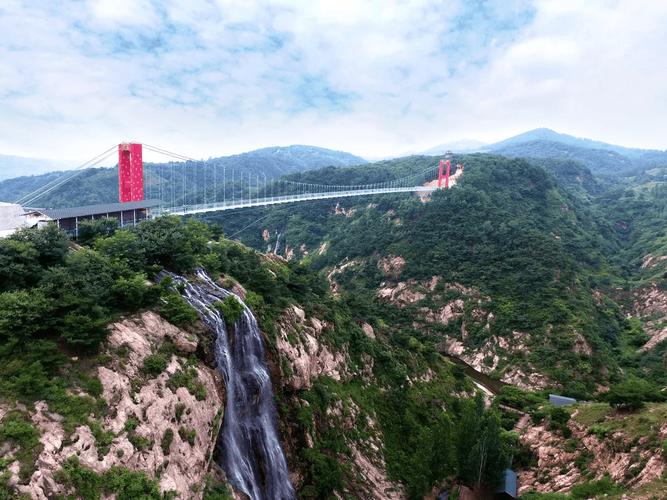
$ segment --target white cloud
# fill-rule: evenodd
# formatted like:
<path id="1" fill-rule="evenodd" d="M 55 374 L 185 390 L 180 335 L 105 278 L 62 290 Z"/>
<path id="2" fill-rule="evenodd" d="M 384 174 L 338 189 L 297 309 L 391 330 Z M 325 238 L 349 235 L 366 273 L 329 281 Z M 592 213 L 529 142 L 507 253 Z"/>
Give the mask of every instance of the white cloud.
<path id="1" fill-rule="evenodd" d="M 497 1 L 483 9 L 463 1 L 309 1 L 153 0 L 89 0 L 85 8 L 73 9 L 67 1 L 43 3 L 7 0 L 0 10 L 0 152 L 35 156 L 86 158 L 120 140 L 134 138 L 193 156 L 221 155 L 274 144 L 307 143 L 379 156 L 467 137 L 489 141 L 539 126 L 630 145 L 666 147 L 660 124 L 667 111 L 667 69 L 662 62 L 667 40 L 667 3 L 632 0 L 603 1 Z"/>

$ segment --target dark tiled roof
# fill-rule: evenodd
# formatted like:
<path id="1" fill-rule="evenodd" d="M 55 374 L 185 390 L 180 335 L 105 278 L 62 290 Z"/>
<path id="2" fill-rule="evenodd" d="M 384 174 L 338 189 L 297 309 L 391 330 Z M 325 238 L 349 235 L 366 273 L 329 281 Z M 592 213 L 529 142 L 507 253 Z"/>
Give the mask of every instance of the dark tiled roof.
<path id="1" fill-rule="evenodd" d="M 149 199 L 140 201 L 120 203 L 113 203 L 83 206 L 57 209 L 38 209 L 34 211 L 42 213 L 52 219 L 60 219 L 105 214 L 129 210 L 150 208 L 158 206 L 162 203 L 157 199 Z"/>

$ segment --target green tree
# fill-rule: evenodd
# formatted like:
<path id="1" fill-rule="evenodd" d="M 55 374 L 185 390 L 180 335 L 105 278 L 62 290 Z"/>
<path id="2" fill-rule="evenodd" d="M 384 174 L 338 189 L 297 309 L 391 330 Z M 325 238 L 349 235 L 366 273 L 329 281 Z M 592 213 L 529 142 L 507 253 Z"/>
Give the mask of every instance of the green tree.
<path id="1" fill-rule="evenodd" d="M 609 391 L 606 393 L 605 398 L 610 404 L 619 409 L 631 410 L 636 410 L 642 408 L 646 402 L 655 401 L 661 401 L 665 399 L 657 387 L 648 381 L 634 376 L 629 376 L 628 378 L 618 383 L 611 386 Z"/>
<path id="2" fill-rule="evenodd" d="M 145 266 L 146 262 L 145 249 L 138 235 L 134 231 L 127 229 L 116 231 L 113 235 L 95 240 L 93 247 L 102 254 L 110 258 L 122 261 L 131 269 L 136 270 L 142 270 Z"/>
<path id="3" fill-rule="evenodd" d="M 48 224 L 44 229 L 30 228 L 22 229 L 13 234 L 10 239 L 30 244 L 38 253 L 38 257 L 40 264 L 44 267 L 48 267 L 62 262 L 67 252 L 70 241 L 68 235 L 54 224 Z"/>
<path id="4" fill-rule="evenodd" d="M 457 453 L 459 465 L 459 477 L 468 485 L 479 487 L 483 485 L 489 487 L 496 487 L 501 480 L 503 471 L 507 466 L 509 459 L 502 438 L 502 430 L 500 417 L 497 412 L 493 410 L 485 411 L 483 398 L 479 395 L 473 400 L 464 400 L 457 433 Z"/>
<path id="5" fill-rule="evenodd" d="M 29 286 L 36 282 L 42 269 L 39 263 L 39 253 L 31 243 L 24 241 L 20 241 L 9 238 L 0 239 L 0 291 L 14 290 Z"/>
<path id="6" fill-rule="evenodd" d="M 161 299 L 161 304 L 159 308 L 160 314 L 169 322 L 177 326 L 185 326 L 193 323 L 197 321 L 198 317 L 197 311 L 190 306 L 177 292 L 167 292 Z"/>
<path id="7" fill-rule="evenodd" d="M 114 306 L 119 310 L 130 311 L 134 311 L 154 303 L 160 292 L 159 288 L 150 285 L 145 274 L 137 273 L 127 277 L 123 276 L 118 277 L 112 287 L 111 291 L 111 295 Z"/>
<path id="8" fill-rule="evenodd" d="M 0 293 L 0 338 L 2 351 L 14 345 L 28 343 L 37 335 L 47 332 L 52 322 L 52 316 L 56 305 L 39 289 L 10 292 Z"/>
<path id="9" fill-rule="evenodd" d="M 80 222 L 78 228 L 78 235 L 77 239 L 80 244 L 89 245 L 96 239 L 101 236 L 110 236 L 118 229 L 118 221 L 114 218 L 100 218 L 102 219 L 86 220 Z"/>
<path id="10" fill-rule="evenodd" d="M 197 266 L 199 255 L 207 254 L 210 238 L 210 232 L 205 224 L 192 218 L 185 221 L 181 218 L 173 216 L 165 217 L 143 222 L 136 229 L 136 233 L 145 252 L 147 263 L 152 264 L 158 264 L 177 272 L 186 272 L 191 271 Z"/>

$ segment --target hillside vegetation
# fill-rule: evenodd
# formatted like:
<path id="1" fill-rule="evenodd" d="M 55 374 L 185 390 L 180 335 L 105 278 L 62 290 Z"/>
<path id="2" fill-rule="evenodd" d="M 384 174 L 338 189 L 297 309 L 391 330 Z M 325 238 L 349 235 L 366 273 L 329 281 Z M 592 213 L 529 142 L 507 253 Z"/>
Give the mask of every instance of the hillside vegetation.
<path id="1" fill-rule="evenodd" d="M 238 233 L 244 242 L 265 250 L 279 250 L 282 254 L 304 259 L 317 268 L 331 270 L 346 263 L 353 263 L 334 278 L 347 290 L 367 300 L 389 281 L 423 283 L 436 276 L 444 282 L 474 288 L 491 299 L 484 308 L 494 316 L 488 327 L 482 323 L 462 340 L 456 322 L 435 335 L 461 339 L 468 347 L 480 349 L 491 336 L 514 338 L 514 332 L 527 332 L 533 343 L 515 354 L 504 353 L 505 360 L 493 368 L 497 377 L 513 365 L 538 367 L 562 391 L 575 396 L 590 396 L 597 383 L 607 384 L 618 379 L 620 353 L 634 331 L 621 312 L 616 290 L 639 272 L 641 257 L 652 249 L 662 252 L 659 220 L 664 220 L 660 186 L 641 194 L 642 203 L 634 209 L 626 203 L 624 210 L 633 210 L 633 238 L 629 238 L 608 215 L 619 213 L 605 203 L 622 203 L 623 197 L 608 195 L 586 167 L 570 160 L 540 160 L 534 164 L 524 160 L 477 154 L 454 158 L 467 166 L 462 182 L 452 190 L 436 192 L 427 203 L 414 196 L 400 196 L 342 200 L 336 210 L 328 201 L 262 210 L 256 209 L 220 220 L 230 234 Z M 324 177 L 337 184 L 369 183 L 422 170 L 435 160 L 429 157 L 410 157 L 361 167 L 309 172 L 300 176 L 311 182 Z M 398 276 L 388 277 L 381 269 L 382 261 L 396 255 L 405 261 Z M 386 317 L 385 306 L 372 298 L 379 318 Z M 643 216 L 635 212 L 641 206 L 647 211 Z"/>
<path id="2" fill-rule="evenodd" d="M 502 429 L 499 411 L 486 408 L 463 373 L 437 354 L 434 343 L 411 337 L 409 329 L 379 328 L 370 339 L 358 323 L 365 315 L 362 304 L 333 298 L 324 277 L 300 264 L 266 259 L 239 244 L 227 241 L 202 223 L 167 217 L 142 223 L 135 229 L 110 232 L 105 224 L 91 224 L 89 246 L 74 245 L 56 228 L 24 230 L 0 242 L 4 273 L 0 298 L 1 379 L 0 406 L 6 410 L 0 421 L 0 443 L 8 442 L 0 458 L 0 477 L 5 491 L 11 491 L 9 465 L 19 461 L 19 486 L 29 484 L 42 449 L 39 429 L 31 422 L 42 402 L 62 421 L 66 438 L 83 426 L 91 429 L 102 457 L 118 439 L 129 439 L 134 448 L 152 450 L 155 445 L 133 431 L 137 425 L 150 425 L 140 416 L 128 421 L 120 434 L 106 427 L 106 417 L 115 411 L 102 396 L 103 386 L 98 377 L 100 366 L 120 366 L 131 361 L 105 346 L 109 324 L 138 311 L 152 310 L 184 329 L 197 323 L 197 317 L 165 279 L 156 285 L 153 279 L 163 268 L 186 274 L 203 265 L 214 277 L 243 285 L 246 299 L 253 307 L 285 380 L 276 380 L 283 431 L 296 439 L 289 466 L 300 471 L 302 479 L 297 486 L 303 497 L 329 497 L 333 492 L 359 494 L 366 486 L 356 477 L 355 458 L 371 439 L 379 444 L 388 479 L 411 498 L 419 498 L 437 484 L 454 477 L 469 485 L 495 487 L 516 443 Z M 286 309 L 297 304 L 319 324 L 328 325 L 316 342 L 346 360 L 340 368 L 346 383 L 324 372 L 299 389 L 286 383 L 296 368 L 277 346 L 281 341 L 279 325 Z M 143 498 L 161 498 L 154 476 L 116 468 L 98 474 L 74 458 L 63 464 L 58 479 L 69 492 L 90 499 L 128 487 Z M 143 361 L 142 376 L 132 382 L 138 386 L 163 373 L 174 350 L 166 344 Z M 199 399 L 207 396 L 186 371 L 169 379 L 168 387 L 184 386 Z M 348 437 L 342 435 L 350 410 L 359 423 Z M 289 341 L 299 346 L 299 329 Z M 195 442 L 184 429 L 182 439 Z M 300 442 L 309 435 L 310 444 Z"/>

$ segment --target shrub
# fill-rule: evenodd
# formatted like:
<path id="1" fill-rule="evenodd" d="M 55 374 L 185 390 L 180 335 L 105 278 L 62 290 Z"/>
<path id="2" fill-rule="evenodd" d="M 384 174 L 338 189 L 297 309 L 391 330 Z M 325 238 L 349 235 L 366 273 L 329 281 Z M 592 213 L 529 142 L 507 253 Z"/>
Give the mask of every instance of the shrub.
<path id="1" fill-rule="evenodd" d="M 597 481 L 593 481 L 576 485 L 571 490 L 570 494 L 573 499 L 586 499 L 599 497 L 622 492 L 623 488 L 612 481 L 609 476 L 604 476 L 603 478 Z"/>
<path id="2" fill-rule="evenodd" d="M 612 385 L 604 397 L 610 404 L 618 409 L 622 409 L 631 411 L 639 409 L 643 407 L 645 402 L 656 401 L 660 401 L 664 399 L 658 388 L 648 381 L 637 377 L 630 376 L 622 382 Z"/>
<path id="3" fill-rule="evenodd" d="M 86 467 L 82 466 L 77 456 L 73 455 L 67 459 L 62 468 L 56 475 L 56 479 L 61 483 L 74 490 L 78 497 L 87 500 L 97 500 L 101 497 L 102 489 L 102 477 L 92 470 Z"/>
<path id="4" fill-rule="evenodd" d="M 243 304 L 241 304 L 235 296 L 229 295 L 222 301 L 215 302 L 215 307 L 220 311 L 223 316 L 228 327 L 230 327 L 235 324 L 243 312 Z"/>
<path id="5" fill-rule="evenodd" d="M 182 403 L 177 403 L 175 407 L 175 417 L 178 422 L 180 422 L 184 411 L 186 406 Z"/>
<path id="6" fill-rule="evenodd" d="M 95 438 L 98 449 L 98 455 L 102 456 L 102 457 L 108 453 L 110 445 L 115 437 L 114 432 L 110 431 L 105 431 L 99 422 L 92 420 L 89 422 L 89 426 Z"/>
<path id="7" fill-rule="evenodd" d="M 11 475 L 7 472 L 2 472 L 0 475 L 0 500 L 13 500 L 16 498 L 12 490 L 13 490 L 9 483 Z"/>
<path id="8" fill-rule="evenodd" d="M 198 318 L 197 311 L 190 306 L 177 292 L 167 292 L 162 298 L 162 304 L 159 308 L 159 313 L 169 322 L 177 326 L 185 326 L 190 325 L 196 322 Z"/>
<path id="9" fill-rule="evenodd" d="M 39 433 L 30 420 L 27 415 L 17 411 L 13 411 L 6 414 L 0 424 L 0 442 L 9 441 L 19 447 L 14 457 L 20 462 L 20 476 L 22 480 L 29 478 L 34 468 L 34 462 L 40 445 L 39 440 Z"/>
<path id="10" fill-rule="evenodd" d="M 97 376 L 82 375 L 81 378 L 82 389 L 86 392 L 92 396 L 97 398 L 102 395 L 103 391 L 103 387 L 101 382 Z"/>
<path id="11" fill-rule="evenodd" d="M 264 300 L 262 296 L 250 290 L 247 290 L 245 298 L 245 302 L 248 307 L 254 310 L 259 310 L 265 305 Z"/>
<path id="12" fill-rule="evenodd" d="M 137 450 L 141 451 L 152 446 L 153 442 L 148 438 L 142 436 L 134 432 L 128 434 L 128 439 L 130 442 Z"/>
<path id="13" fill-rule="evenodd" d="M 159 500 L 162 498 L 157 481 L 149 478 L 142 472 L 133 471 L 120 467 L 112 467 L 109 471 L 104 474 L 104 481 L 105 489 L 115 493 L 117 500 L 134 500 L 138 499 L 147 500 Z"/>
<path id="14" fill-rule="evenodd" d="M 161 500 L 162 498 L 157 481 L 149 478 L 142 472 L 132 471 L 122 467 L 114 466 L 103 474 L 99 474 L 92 470 L 82 465 L 76 456 L 72 456 L 63 464 L 63 468 L 57 473 L 57 480 L 76 492 L 76 497 L 86 500 L 99 500 L 103 494 L 115 494 L 116 500 Z"/>
<path id="15" fill-rule="evenodd" d="M 206 390 L 203 384 L 199 381 L 197 371 L 194 367 L 187 367 L 186 369 L 177 371 L 168 379 L 167 386 L 175 392 L 177 388 L 184 387 L 199 401 L 206 399 Z"/>
<path id="16" fill-rule="evenodd" d="M 607 426 L 599 424 L 595 424 L 590 427 L 589 431 L 590 433 L 595 435 L 598 439 L 602 440 L 603 439 L 611 432 L 611 429 Z"/>
<path id="17" fill-rule="evenodd" d="M 135 416 L 132 416 L 127 419 L 123 430 L 127 432 L 127 437 L 131 444 L 140 451 L 152 445 L 152 441 L 136 433 L 136 429 L 140 422 Z"/>
<path id="18" fill-rule="evenodd" d="M 166 368 L 168 364 L 168 360 L 167 356 L 163 353 L 159 353 L 150 355 L 145 358 L 142 368 L 142 371 L 146 374 L 153 377 L 157 376 L 163 372 Z"/>
<path id="19" fill-rule="evenodd" d="M 194 429 L 188 429 L 184 427 L 180 427 L 178 432 L 180 437 L 183 441 L 187 441 L 190 445 L 190 446 L 194 446 L 196 437 L 196 430 Z"/>
<path id="20" fill-rule="evenodd" d="M 570 412 L 563 407 L 551 407 L 549 411 L 550 423 L 550 428 L 553 430 L 558 430 L 562 433 L 565 438 L 569 438 L 571 434 L 571 431 L 567 425 L 570 418 Z"/>
<path id="21" fill-rule="evenodd" d="M 171 428 L 167 428 L 164 433 L 163 437 L 161 441 L 161 447 L 164 455 L 169 455 L 170 451 L 170 447 L 173 440 L 174 434 L 173 430 Z"/>
<path id="22" fill-rule="evenodd" d="M 526 391 L 514 386 L 508 385 L 504 385 L 501 389 L 496 399 L 497 403 L 526 411 L 533 411 L 546 402 L 544 398 L 532 392 Z"/>
<path id="23" fill-rule="evenodd" d="M 231 500 L 234 498 L 226 484 L 222 482 L 216 481 L 209 476 L 207 476 L 203 496 L 203 500 Z"/>

